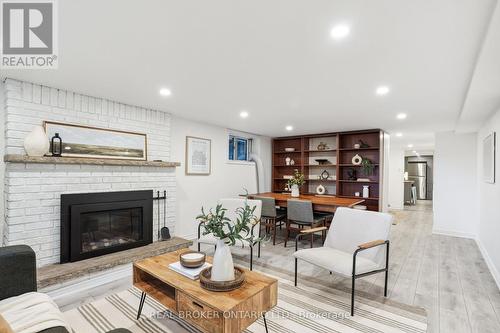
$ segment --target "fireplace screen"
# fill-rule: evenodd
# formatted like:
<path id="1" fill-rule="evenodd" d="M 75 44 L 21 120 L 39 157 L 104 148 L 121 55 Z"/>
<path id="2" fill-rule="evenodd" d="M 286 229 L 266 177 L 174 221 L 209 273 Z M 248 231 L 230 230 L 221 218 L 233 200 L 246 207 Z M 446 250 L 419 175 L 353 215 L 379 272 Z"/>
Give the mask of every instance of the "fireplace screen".
<path id="1" fill-rule="evenodd" d="M 108 211 L 82 213 L 80 217 L 81 243 L 81 252 L 83 253 L 100 249 L 136 242 L 143 238 L 142 213 L 142 208 L 132 208 L 130 209 L 120 209 Z"/>

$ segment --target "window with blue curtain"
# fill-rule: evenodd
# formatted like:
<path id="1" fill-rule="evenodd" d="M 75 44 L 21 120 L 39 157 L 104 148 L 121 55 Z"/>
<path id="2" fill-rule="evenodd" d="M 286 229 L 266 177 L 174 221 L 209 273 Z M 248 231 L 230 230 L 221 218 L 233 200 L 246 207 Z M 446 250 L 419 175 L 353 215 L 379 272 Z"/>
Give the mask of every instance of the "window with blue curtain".
<path id="1" fill-rule="evenodd" d="M 230 135 L 228 143 L 228 156 L 229 160 L 238 161 L 249 161 L 249 155 L 251 151 L 251 143 L 252 139 L 251 139 Z"/>

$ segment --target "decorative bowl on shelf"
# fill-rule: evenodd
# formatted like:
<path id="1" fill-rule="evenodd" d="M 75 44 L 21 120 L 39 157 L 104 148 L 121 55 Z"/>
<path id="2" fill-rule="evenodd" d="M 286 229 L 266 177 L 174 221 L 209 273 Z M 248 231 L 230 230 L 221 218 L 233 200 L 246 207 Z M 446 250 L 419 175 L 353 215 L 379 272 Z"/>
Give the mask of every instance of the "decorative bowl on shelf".
<path id="1" fill-rule="evenodd" d="M 196 268 L 200 267 L 205 263 L 206 257 L 205 253 L 193 251 L 183 252 L 179 257 L 180 263 L 183 267 L 190 268 Z"/>
<path id="2" fill-rule="evenodd" d="M 331 164 L 329 163 L 331 162 L 327 159 L 315 159 L 316 163 L 317 161 L 319 165 Z"/>
<path id="3" fill-rule="evenodd" d="M 234 290 L 242 286 L 245 281 L 245 275 L 244 271 L 240 268 L 234 266 L 234 273 L 235 279 L 230 281 L 215 281 L 211 280 L 211 271 L 212 267 L 209 267 L 201 271 L 200 276 L 200 286 L 205 289 L 212 291 L 216 291 L 221 292 Z"/>
<path id="4" fill-rule="evenodd" d="M 288 152 L 294 152 L 295 150 L 295 148 L 288 147 L 283 149 L 285 150 L 283 151 Z"/>

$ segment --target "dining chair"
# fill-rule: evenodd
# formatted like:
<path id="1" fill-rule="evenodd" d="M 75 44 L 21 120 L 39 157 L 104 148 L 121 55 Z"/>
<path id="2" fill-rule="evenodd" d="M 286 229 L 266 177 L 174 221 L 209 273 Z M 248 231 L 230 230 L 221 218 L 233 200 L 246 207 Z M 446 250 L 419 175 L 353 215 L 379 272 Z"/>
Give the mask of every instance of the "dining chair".
<path id="1" fill-rule="evenodd" d="M 264 197 L 255 197 L 256 200 L 261 200 L 262 202 L 261 227 L 265 226 L 266 236 L 270 230 L 273 240 L 273 245 L 277 244 L 276 243 L 276 239 L 277 227 L 281 227 L 286 217 L 286 211 L 281 209 L 276 209 L 276 201 L 274 198 Z"/>
<path id="2" fill-rule="evenodd" d="M 351 317 L 354 313 L 355 280 L 359 278 L 378 273 L 385 272 L 384 296 L 387 297 L 387 291 L 389 264 L 389 237 L 392 220 L 392 215 L 384 213 L 346 208 L 337 208 L 323 247 L 298 250 L 298 242 L 301 237 L 319 232 L 323 232 L 328 228 L 324 227 L 303 230 L 296 237 L 295 254 L 295 277 L 294 282 L 297 287 L 298 258 L 302 260 L 340 275 L 351 278 L 352 282 L 351 299 Z"/>
<path id="3" fill-rule="evenodd" d="M 220 199 L 218 203 L 222 205 L 223 208 L 227 209 L 225 216 L 231 220 L 234 224 L 238 216 L 237 212 L 238 208 L 243 208 L 247 204 L 251 207 L 255 207 L 254 216 L 258 222 L 253 225 L 250 221 L 248 226 L 252 236 L 255 232 L 259 233 L 255 236 L 260 237 L 260 222 L 262 205 L 262 201 L 258 200 L 253 200 L 242 198 L 228 198 L 224 199 Z M 211 245 L 216 246 L 217 242 L 217 238 L 212 234 L 202 235 L 202 230 L 204 222 L 200 222 L 198 226 L 198 251 L 201 251 L 201 244 Z M 243 247 L 248 245 L 250 249 L 250 270 L 253 270 L 253 256 L 254 246 L 258 245 L 258 257 L 260 257 L 260 241 L 256 243 L 250 244 L 244 241 L 237 239 L 235 244 L 233 246 Z"/>
<path id="4" fill-rule="evenodd" d="M 291 231 L 299 232 L 305 228 L 303 227 L 315 228 L 320 226 L 324 226 L 331 215 L 314 213 L 313 209 L 312 202 L 307 200 L 289 199 L 287 202 L 287 217 L 286 222 L 285 247 L 287 246 L 287 242 Z M 311 247 L 313 247 L 314 235 L 312 232 L 311 237 Z M 324 231 L 322 234 L 322 242 L 324 238 Z"/>

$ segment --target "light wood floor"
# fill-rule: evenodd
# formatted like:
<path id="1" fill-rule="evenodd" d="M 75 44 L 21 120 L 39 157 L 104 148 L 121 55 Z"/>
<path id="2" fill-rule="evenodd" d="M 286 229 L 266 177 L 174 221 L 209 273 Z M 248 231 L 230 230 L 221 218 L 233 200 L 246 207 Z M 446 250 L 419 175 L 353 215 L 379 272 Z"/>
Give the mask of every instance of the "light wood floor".
<path id="1" fill-rule="evenodd" d="M 391 266 L 389 278 L 389 298 L 395 301 L 425 308 L 428 314 L 429 326 L 428 332 L 458 333 L 463 332 L 500 332 L 500 292 L 496 285 L 476 244 L 473 240 L 438 235 L 432 235 L 432 207 L 430 202 L 419 202 L 419 205 L 395 213 L 398 224 L 393 226 L 391 234 Z M 267 242 L 262 249 L 262 256 L 255 261 L 292 271 L 294 262 L 291 256 L 295 246 L 291 241 L 286 249 L 281 241 L 275 246 Z M 62 298 L 58 300 L 59 305 L 65 310 L 132 286 L 129 277 L 98 288 L 88 293 L 73 296 L 69 299 Z M 350 280 L 329 273 L 306 263 L 301 263 L 299 269 L 300 274 L 317 276 L 328 281 L 334 286 L 340 288 L 350 288 Z M 357 284 L 359 290 L 378 295 L 383 295 L 383 274 L 362 278 Z M 235 256 L 248 256 L 248 249 L 232 248 Z M 213 248 L 205 248 L 209 254 L 213 253 Z M 322 245 L 318 240 L 316 246 Z M 301 246 L 308 246 L 305 242 Z M 289 279 L 293 279 L 292 272 Z"/>

